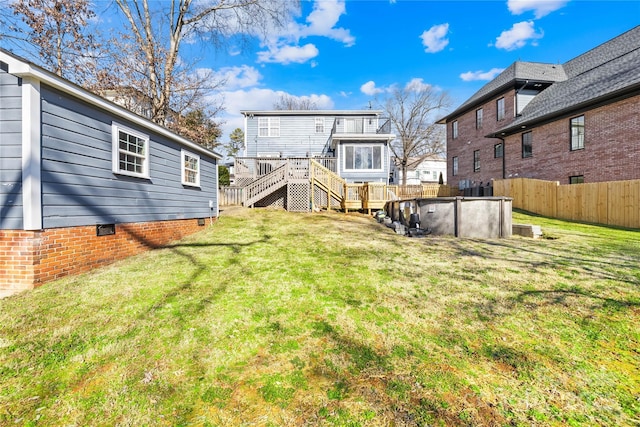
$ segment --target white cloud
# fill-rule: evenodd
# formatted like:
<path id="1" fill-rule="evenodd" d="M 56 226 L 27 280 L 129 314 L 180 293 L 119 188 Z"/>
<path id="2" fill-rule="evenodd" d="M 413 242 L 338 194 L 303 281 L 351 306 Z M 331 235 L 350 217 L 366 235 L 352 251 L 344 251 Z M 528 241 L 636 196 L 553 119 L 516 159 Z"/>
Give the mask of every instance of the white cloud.
<path id="1" fill-rule="evenodd" d="M 296 63 L 303 63 L 317 56 L 319 52 L 317 48 L 314 44 L 309 43 L 303 46 L 271 46 L 268 50 L 259 52 L 257 61 L 260 63 L 279 63 L 283 64 Z"/>
<path id="2" fill-rule="evenodd" d="M 509 11 L 515 15 L 519 15 L 527 11 L 534 11 L 535 18 L 538 19 L 548 14 L 565 6 L 568 2 L 568 0 L 508 0 L 507 3 Z"/>
<path id="3" fill-rule="evenodd" d="M 425 83 L 424 82 L 422 78 L 414 78 L 408 82 L 405 87 L 407 90 L 415 92 L 421 92 L 426 90 L 432 87 L 432 85 Z"/>
<path id="4" fill-rule="evenodd" d="M 310 43 L 299 47 L 300 40 L 310 36 L 325 37 L 338 41 L 349 47 L 355 45 L 355 39 L 348 29 L 336 26 L 341 16 L 346 13 L 345 0 L 316 0 L 312 11 L 307 17 L 304 24 L 291 22 L 278 32 L 273 32 L 270 37 L 262 42 L 262 46 L 267 49 L 258 53 L 258 62 L 270 62 L 286 64 L 293 63 L 304 63 L 317 56 L 319 52 L 316 46 Z M 314 67 L 318 63 L 312 62 L 310 66 Z"/>
<path id="5" fill-rule="evenodd" d="M 446 37 L 448 33 L 449 29 L 449 23 L 444 24 L 432 26 L 429 30 L 425 30 L 420 37 L 422 39 L 422 43 L 425 48 L 425 52 L 430 53 L 434 53 L 438 52 L 442 50 L 448 45 L 449 41 Z"/>
<path id="6" fill-rule="evenodd" d="M 489 81 L 493 79 L 505 69 L 499 68 L 493 68 L 488 71 L 473 71 L 475 72 L 470 71 L 465 73 L 460 74 L 460 78 L 464 81 L 477 81 L 481 80 L 485 81 Z"/>
<path id="7" fill-rule="evenodd" d="M 360 87 L 360 91 L 365 94 L 370 96 L 374 96 L 381 93 L 385 92 L 385 89 L 381 88 L 377 88 L 375 82 L 373 81 L 369 81 L 365 83 Z"/>
<path id="8" fill-rule="evenodd" d="M 262 75 L 253 67 L 246 65 L 230 67 L 224 67 L 217 71 L 212 73 L 213 80 L 221 83 L 226 90 L 231 90 L 256 86 L 262 78 Z"/>
<path id="9" fill-rule="evenodd" d="M 348 29 L 340 28 L 335 28 L 341 16 L 346 13 L 346 9 L 345 2 L 341 0 L 317 0 L 314 4 L 313 10 L 309 15 L 306 20 L 309 25 L 300 27 L 300 36 L 324 36 L 341 42 L 347 46 L 353 46 L 355 43 L 355 37 L 353 37 Z"/>
<path id="10" fill-rule="evenodd" d="M 533 21 L 525 21 L 514 24 L 510 30 L 503 31 L 500 36 L 497 37 L 495 45 L 498 49 L 512 50 L 520 48 L 524 46 L 529 42 L 534 46 L 537 44 L 536 40 L 542 38 L 543 36 L 542 32 L 536 33 Z"/>

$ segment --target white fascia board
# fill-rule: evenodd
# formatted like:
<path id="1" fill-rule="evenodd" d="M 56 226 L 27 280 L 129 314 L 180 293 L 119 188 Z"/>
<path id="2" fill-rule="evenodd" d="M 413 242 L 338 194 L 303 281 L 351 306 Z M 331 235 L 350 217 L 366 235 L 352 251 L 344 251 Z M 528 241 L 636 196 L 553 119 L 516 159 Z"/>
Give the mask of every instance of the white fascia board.
<path id="1" fill-rule="evenodd" d="M 193 142 L 178 135 L 163 127 L 116 104 L 86 90 L 62 78 L 39 67 L 19 59 L 0 50 L 0 61 L 7 63 L 9 66 L 9 73 L 23 78 L 32 78 L 73 96 L 99 108 L 103 109 L 116 116 L 123 118 L 144 128 L 164 136 L 190 149 L 198 152 L 208 157 L 215 158 L 219 160 L 224 157 L 220 154 L 207 149 Z"/>
<path id="2" fill-rule="evenodd" d="M 41 169 L 41 107 L 40 84 L 38 80 L 30 78 L 22 77 L 22 154 L 21 167 L 22 171 L 23 225 L 24 230 L 41 230 L 43 227 Z"/>

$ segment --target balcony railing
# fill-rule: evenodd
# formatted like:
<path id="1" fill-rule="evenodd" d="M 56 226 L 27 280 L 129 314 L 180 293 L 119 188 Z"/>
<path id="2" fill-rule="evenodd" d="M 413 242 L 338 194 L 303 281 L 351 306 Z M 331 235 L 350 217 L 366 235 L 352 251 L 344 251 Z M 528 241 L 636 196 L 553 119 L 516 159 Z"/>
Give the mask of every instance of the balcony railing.
<path id="1" fill-rule="evenodd" d="M 296 178 L 307 179 L 309 172 L 309 158 L 284 158 L 262 157 L 251 158 L 247 157 L 237 157 L 235 160 L 235 183 L 239 186 L 244 186 L 259 178 L 263 177 L 284 164 L 289 163 L 291 167 L 290 173 L 294 174 Z M 337 170 L 337 163 L 335 158 L 330 158 L 325 157 L 321 158 L 312 158 L 326 168 L 335 173 Z"/>

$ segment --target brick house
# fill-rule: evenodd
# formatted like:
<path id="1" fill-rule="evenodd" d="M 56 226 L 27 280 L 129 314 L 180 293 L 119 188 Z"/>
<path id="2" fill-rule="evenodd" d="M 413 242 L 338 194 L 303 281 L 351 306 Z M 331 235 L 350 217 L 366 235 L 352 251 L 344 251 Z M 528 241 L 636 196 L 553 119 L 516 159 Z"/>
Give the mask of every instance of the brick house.
<path id="1" fill-rule="evenodd" d="M 490 186 L 493 179 L 521 177 L 572 183 L 640 179 L 640 25 L 563 64 L 550 64 L 516 61 L 454 111 L 439 121 L 447 127 L 447 182 L 462 189 Z"/>
<path id="2" fill-rule="evenodd" d="M 0 291 L 29 289 L 65 275 L 80 273 L 153 247 L 157 247 L 196 231 L 217 216 L 218 185 L 217 166 L 221 156 L 175 134 L 145 118 L 85 90 L 0 48 Z"/>

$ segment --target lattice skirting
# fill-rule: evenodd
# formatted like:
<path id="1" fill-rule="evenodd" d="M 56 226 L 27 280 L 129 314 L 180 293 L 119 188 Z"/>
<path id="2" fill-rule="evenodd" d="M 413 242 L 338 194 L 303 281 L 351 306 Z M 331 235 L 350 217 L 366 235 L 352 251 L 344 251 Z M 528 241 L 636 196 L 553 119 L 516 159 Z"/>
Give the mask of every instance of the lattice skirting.
<path id="1" fill-rule="evenodd" d="M 257 202 L 255 204 L 256 207 L 278 207 L 285 208 L 286 204 L 287 194 L 287 187 L 282 187 L 284 188 L 279 189 Z"/>
<path id="2" fill-rule="evenodd" d="M 287 210 L 293 212 L 310 212 L 311 196 L 310 185 L 309 181 L 301 181 L 298 182 L 294 181 L 289 181 L 287 188 Z"/>
<path id="3" fill-rule="evenodd" d="M 314 190 L 314 205 L 319 208 L 327 208 L 327 193 L 323 189 L 316 187 Z M 331 197 L 331 209 L 340 209 L 341 205 L 340 201 L 336 200 L 335 198 Z"/>

